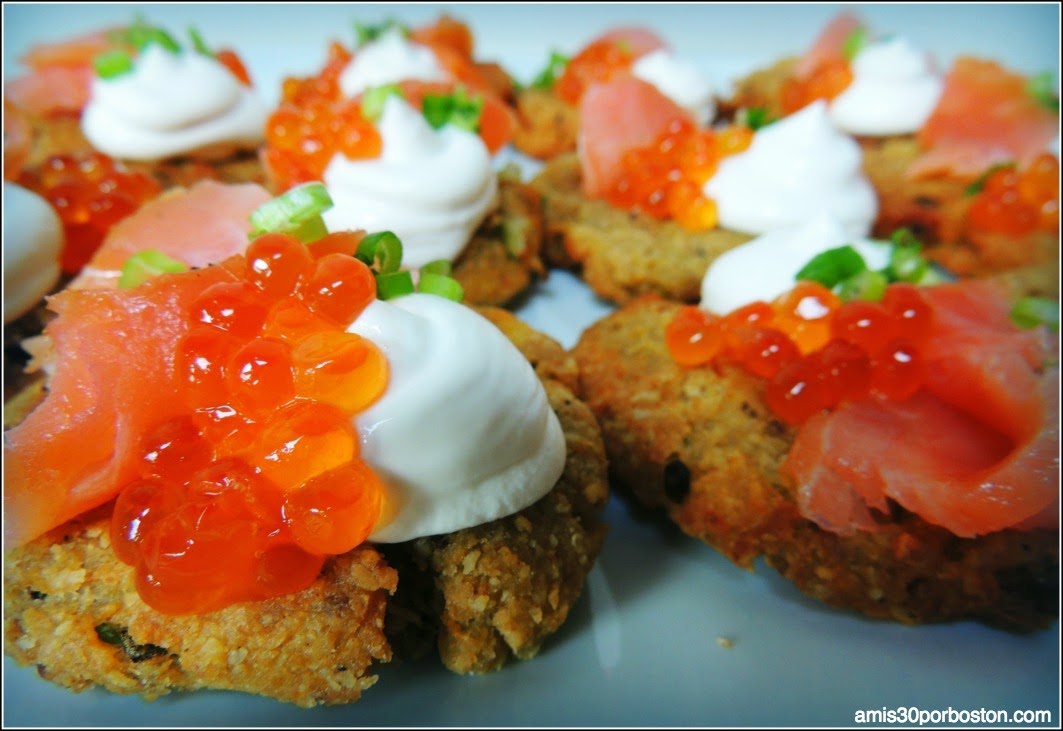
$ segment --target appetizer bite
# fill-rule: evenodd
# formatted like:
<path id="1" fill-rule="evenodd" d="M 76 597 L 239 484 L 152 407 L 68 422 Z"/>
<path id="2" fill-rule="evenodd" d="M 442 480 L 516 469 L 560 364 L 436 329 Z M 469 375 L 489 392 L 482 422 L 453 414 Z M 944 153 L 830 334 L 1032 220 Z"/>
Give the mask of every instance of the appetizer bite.
<path id="1" fill-rule="evenodd" d="M 661 510 L 685 532 L 713 546 L 738 565 L 750 569 L 759 558 L 815 599 L 873 617 L 913 623 L 971 619 L 1014 630 L 1034 630 L 1058 619 L 1059 411 L 1058 304 L 1018 295 L 998 279 L 941 281 L 910 239 L 901 235 L 890 245 L 868 241 L 853 244 L 837 221 L 820 217 L 797 228 L 769 233 L 721 256 L 707 274 L 701 306 L 685 305 L 649 295 L 628 303 L 587 329 L 573 351 L 580 368 L 581 393 L 600 420 L 614 484 L 646 506 Z"/>
<path id="2" fill-rule="evenodd" d="M 204 183 L 217 205 L 202 238 L 183 236 L 185 252 L 203 244 L 193 267 L 156 249 L 127 245 L 120 278 L 98 278 L 49 298 L 56 315 L 44 332 L 49 345 L 39 355 L 49 376 L 43 398 L 25 402 L 17 425 L 5 432 L 5 653 L 54 682 L 78 691 L 94 685 L 153 698 L 179 689 L 222 688 L 261 694 L 303 706 L 352 702 L 375 681 L 377 665 L 437 646 L 442 662 L 454 672 L 488 672 L 515 658 L 530 659 L 565 620 L 602 545 L 606 528 L 598 518 L 607 498 L 604 453 L 595 419 L 572 392 L 577 385 L 574 363 L 559 345 L 500 310 L 461 305 L 461 289 L 440 264 L 423 269 L 417 283 L 401 268 L 401 242 L 393 233 L 327 232 L 321 214 L 332 204 L 321 184 L 301 186 L 238 217 L 250 194 L 242 189 L 223 201 L 221 184 Z M 197 189 L 167 196 L 126 220 L 127 231 L 157 229 L 170 208 L 195 216 Z M 233 254 L 218 244 L 226 210 L 247 251 Z M 99 256 L 118 255 L 118 243 Z"/>
<path id="3" fill-rule="evenodd" d="M 643 27 L 618 27 L 601 34 L 570 58 L 552 50 L 547 66 L 525 87 L 515 93 L 516 124 L 513 134 L 513 143 L 518 150 L 535 158 L 546 160 L 575 150 L 579 131 L 579 104 L 590 86 L 624 75 L 642 79 L 689 111 L 699 126 L 709 123 L 715 117 L 715 100 L 711 84 L 699 69 L 676 56 L 656 33 Z"/>
<path id="4" fill-rule="evenodd" d="M 509 79 L 494 66 L 474 62 L 471 33 L 465 25 L 445 16 L 434 25 L 414 30 L 392 23 L 372 28 L 359 28 L 359 43 L 352 51 L 333 41 L 326 65 L 316 77 L 285 80 L 281 104 L 269 117 L 264 157 L 273 187 L 279 192 L 308 181 L 323 181 L 337 205 L 324 216 L 330 230 L 362 229 L 394 231 L 404 241 L 407 267 L 415 269 L 436 258 L 450 261 L 470 303 L 504 305 L 519 295 L 545 270 L 540 259 L 541 227 L 538 197 L 513 170 L 497 173 L 494 156 L 509 140 L 513 123 L 504 97 Z"/>
<path id="5" fill-rule="evenodd" d="M 555 266 L 576 269 L 589 286 L 602 297 L 619 304 L 648 291 L 682 302 L 697 302 L 702 277 L 715 257 L 758 234 L 798 223 L 817 212 L 829 212 L 842 221 L 851 236 L 867 235 L 877 212 L 876 195 L 862 170 L 859 146 L 830 123 L 823 103 L 814 104 L 792 116 L 761 127 L 752 121 L 714 128 L 702 128 L 685 110 L 644 81 L 628 76 L 591 86 L 580 103 L 579 151 L 550 160 L 532 183 L 543 196 L 547 259 Z"/>
<path id="6" fill-rule="evenodd" d="M 990 60 L 960 55 L 944 70 L 929 55 L 914 49 L 902 35 L 878 37 L 855 15 L 844 12 L 834 19 L 804 56 L 787 58 L 738 82 L 734 97 L 724 104 L 728 115 L 756 113 L 772 119 L 788 115 L 816 100 L 825 100 L 833 123 L 862 142 L 865 168 L 881 201 L 874 233 L 881 236 L 906 226 L 927 243 L 927 255 L 961 275 L 982 276 L 1031 267 L 1058 267 L 1059 249 L 1059 105 L 1051 74 L 1027 77 Z M 1058 276 L 1047 294 L 1058 293 Z"/>

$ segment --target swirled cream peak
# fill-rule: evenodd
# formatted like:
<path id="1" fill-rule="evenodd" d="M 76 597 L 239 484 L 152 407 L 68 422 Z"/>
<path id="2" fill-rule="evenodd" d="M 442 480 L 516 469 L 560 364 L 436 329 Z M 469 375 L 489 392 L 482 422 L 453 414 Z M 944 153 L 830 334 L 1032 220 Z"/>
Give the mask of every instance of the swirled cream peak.
<path id="1" fill-rule="evenodd" d="M 403 263 L 413 269 L 435 259 L 452 260 L 460 253 L 486 215 L 496 205 L 497 179 L 488 150 L 477 134 L 448 124 L 437 130 L 429 125 L 419 111 L 397 96 L 389 96 L 377 125 L 382 138 L 382 151 L 380 157 L 364 160 L 349 160 L 339 153 L 334 156 L 324 172 L 324 182 L 335 205 L 323 215 L 329 231 L 357 229 L 394 231 L 403 242 Z"/>
<path id="2" fill-rule="evenodd" d="M 32 309 L 56 284 L 60 276 L 60 255 L 63 243 L 63 229 L 58 216 L 49 203 L 35 193 L 8 181 L 3 182 L 3 260 L 4 322 L 9 323 Z"/>
<path id="3" fill-rule="evenodd" d="M 136 57 L 132 71 L 110 78 L 95 77 L 92 82 L 91 97 L 82 117 L 82 130 L 94 148 L 112 157 L 134 160 L 154 160 L 191 153 L 204 155 L 228 153 L 234 148 L 255 146 L 263 140 L 268 108 L 252 89 L 240 83 L 225 66 L 212 57 L 196 52 L 169 52 L 157 44 L 150 44 Z"/>
<path id="4" fill-rule="evenodd" d="M 409 79 L 428 81 L 443 81 L 449 78 L 433 51 L 428 47 L 409 40 L 399 27 L 392 26 L 377 38 L 358 48 L 352 59 L 340 74 L 339 81 L 340 89 L 346 97 L 353 97 L 372 87 L 385 85 Z"/>
<path id="5" fill-rule="evenodd" d="M 759 129 L 746 151 L 723 158 L 717 171 L 703 186 L 704 193 L 717 203 L 720 226 L 749 234 L 759 234 L 783 227 L 797 225 L 818 213 L 829 213 L 840 221 L 848 235 L 856 237 L 868 234 L 877 212 L 877 196 L 862 169 L 861 150 L 855 141 L 838 130 L 828 117 L 825 101 L 817 101 L 794 114 Z"/>
<path id="6" fill-rule="evenodd" d="M 348 329 L 371 340 L 382 349 L 390 365 L 389 388 L 377 402 L 356 417 L 363 458 L 386 483 L 385 512 L 369 540 L 381 542 L 398 542 L 474 526 L 517 512 L 542 497 L 555 485 L 564 468 L 566 453 L 565 438 L 540 381 L 527 360 L 494 325 L 470 308 L 435 295 L 413 294 L 396 299 L 371 303 Z"/>
<path id="7" fill-rule="evenodd" d="M 944 81 L 927 54 L 919 52 L 911 46 L 904 37 L 895 36 L 888 39 L 872 42 L 859 51 L 850 63 L 854 79 L 845 90 L 831 101 L 829 108 L 830 117 L 840 129 L 851 134 L 873 136 L 914 133 L 922 127 L 936 106 L 944 87 Z"/>
<path id="8" fill-rule="evenodd" d="M 637 77 L 655 86 L 659 91 L 679 105 L 690 111 L 699 125 L 704 125 L 711 121 L 715 111 L 712 85 L 704 74 L 694 65 L 677 58 L 669 49 L 659 48 L 640 57 L 632 66 L 632 73 Z"/>

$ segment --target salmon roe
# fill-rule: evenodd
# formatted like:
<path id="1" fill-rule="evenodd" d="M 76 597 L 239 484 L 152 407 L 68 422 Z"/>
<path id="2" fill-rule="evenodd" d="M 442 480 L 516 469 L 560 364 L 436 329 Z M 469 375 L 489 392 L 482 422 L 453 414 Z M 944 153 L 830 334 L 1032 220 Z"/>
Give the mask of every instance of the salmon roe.
<path id="1" fill-rule="evenodd" d="M 828 101 L 838 96 L 852 83 L 853 75 L 850 63 L 842 58 L 827 60 L 818 65 L 812 73 L 806 76 L 791 76 L 784 81 L 780 94 L 781 103 L 784 116 L 789 115 L 820 99 Z"/>
<path id="2" fill-rule="evenodd" d="M 720 130 L 700 129 L 687 118 L 676 118 L 670 122 L 654 142 L 647 146 L 627 151 L 620 161 L 620 174 L 604 197 L 612 206 L 625 209 L 638 209 L 660 220 L 672 219 L 687 230 L 696 231 L 710 230 L 719 224 L 715 202 L 703 194 L 702 186 L 715 173 L 721 159 L 745 150 L 752 143 L 753 131 L 746 126 L 733 126 Z"/>
<path id="3" fill-rule="evenodd" d="M 774 416 L 791 425 L 800 424 L 816 413 L 843 403 L 867 398 L 906 399 L 920 389 L 925 377 L 920 351 L 930 332 L 932 313 L 918 287 L 905 283 L 890 283 L 881 302 L 855 300 L 843 303 L 829 289 L 815 282 L 802 282 L 770 303 L 757 301 L 723 316 L 715 316 L 695 306 L 683 306 L 665 328 L 665 343 L 672 357 L 682 366 L 697 366 L 712 363 L 733 363 L 765 381 L 765 399 Z"/>
<path id="4" fill-rule="evenodd" d="M 1015 236 L 1021 236 L 1040 231 L 1051 233 L 1059 231 L 1060 177 L 1059 159 L 1048 151 L 1041 153 L 1022 169 L 1009 166 L 997 168 L 987 175 L 980 191 L 974 196 L 967 214 L 967 226 L 974 231 L 992 232 Z"/>
<path id="5" fill-rule="evenodd" d="M 600 39 L 591 43 L 568 61 L 564 71 L 557 80 L 554 87 L 555 91 L 560 98 L 569 104 L 576 105 L 591 85 L 608 81 L 619 72 L 630 69 L 636 59 L 634 54 L 621 43 L 614 39 Z"/>
<path id="6" fill-rule="evenodd" d="M 60 262 L 62 270 L 69 274 L 77 273 L 86 265 L 100 246 L 111 227 L 137 210 L 142 204 L 161 193 L 160 184 L 149 175 L 129 170 L 119 162 L 101 153 L 90 153 L 81 156 L 69 155 L 53 156 L 35 171 L 23 171 L 17 182 L 47 200 L 57 212 L 64 230 L 64 245 Z"/>
<path id="7" fill-rule="evenodd" d="M 352 417 L 372 404 L 385 390 L 389 375 L 387 360 L 375 344 L 345 329 L 376 296 L 375 281 L 368 267 L 350 255 L 350 235 L 334 233 L 310 248 L 289 235 L 272 233 L 252 241 L 245 256 L 225 262 L 234 279 L 205 288 L 185 315 L 187 332 L 175 347 L 173 391 L 184 407 L 179 415 L 147 432 L 138 443 L 137 474 L 118 493 L 111 524 L 111 541 L 118 559 L 136 568 L 136 585 L 145 602 L 162 613 L 177 614 L 210 612 L 237 602 L 259 600 L 305 589 L 316 577 L 328 555 L 345 553 L 365 541 L 380 515 L 384 491 L 379 478 L 361 459 Z"/>

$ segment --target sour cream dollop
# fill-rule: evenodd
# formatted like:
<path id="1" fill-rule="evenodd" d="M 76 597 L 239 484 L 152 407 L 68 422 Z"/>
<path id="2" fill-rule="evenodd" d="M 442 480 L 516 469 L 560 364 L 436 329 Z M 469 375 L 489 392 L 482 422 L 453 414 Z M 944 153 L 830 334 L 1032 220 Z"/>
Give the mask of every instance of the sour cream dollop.
<path id="1" fill-rule="evenodd" d="M 3 193 L 3 257 L 4 323 L 9 323 L 31 310 L 58 282 L 60 275 L 60 255 L 63 243 L 63 231 L 59 217 L 47 201 L 31 191 L 4 180 Z"/>
<path id="2" fill-rule="evenodd" d="M 877 195 L 862 169 L 862 153 L 857 143 L 834 126 L 829 119 L 825 102 L 817 101 L 796 113 L 758 130 L 746 151 L 723 158 L 717 171 L 703 186 L 704 194 L 716 201 L 721 227 L 749 234 L 762 234 L 778 228 L 797 225 L 818 213 L 829 213 L 840 221 L 847 234 L 854 237 L 865 236 L 870 230 L 878 209 Z"/>
<path id="3" fill-rule="evenodd" d="M 725 252 L 713 261 L 702 280 L 700 307 L 721 316 L 757 300 L 769 302 L 795 286 L 797 273 L 817 254 L 848 244 L 853 246 L 864 259 L 869 269 L 880 270 L 888 265 L 891 246 L 886 243 L 850 236 L 838 220 L 827 214 L 821 214 L 799 225 L 771 231 Z"/>
<path id="4" fill-rule="evenodd" d="M 178 155 L 194 153 L 205 156 L 227 154 L 235 148 L 255 146 L 262 142 L 269 109 L 253 90 L 241 84 L 225 66 L 213 58 L 197 52 L 174 53 L 150 43 L 138 56 L 131 71 L 112 78 L 93 77 L 90 100 L 83 113 L 81 126 L 88 140 L 97 150 L 116 158 L 134 160 L 156 160 Z"/>
<path id="5" fill-rule="evenodd" d="M 927 55 L 916 51 L 902 36 L 871 43 L 856 54 L 851 63 L 853 79 L 850 85 L 829 103 L 829 115 L 842 131 L 857 135 L 878 136 L 914 133 L 922 127 L 938 103 L 944 87 L 944 80 Z"/>
<path id="6" fill-rule="evenodd" d="M 691 112 L 699 125 L 707 125 L 716 113 L 712 85 L 696 66 L 680 59 L 666 49 L 659 48 L 639 58 L 632 66 L 632 73 L 637 77 L 655 86 L 660 92 Z"/>
<path id="7" fill-rule="evenodd" d="M 383 478 L 388 492 L 384 517 L 368 539 L 379 542 L 398 542 L 473 526 L 515 513 L 541 498 L 555 485 L 565 467 L 566 449 L 562 428 L 531 365 L 493 324 L 468 307 L 429 294 L 413 294 L 388 301 L 373 301 L 348 329 L 374 341 L 384 352 L 390 365 L 389 387 L 380 400 L 356 417 L 363 459 Z"/>
<path id="8" fill-rule="evenodd" d="M 377 125 L 382 138 L 382 152 L 378 158 L 352 161 L 340 154 L 334 156 L 324 172 L 324 182 L 335 204 L 323 216 L 329 231 L 360 229 L 372 231 L 391 230 L 403 241 L 403 261 L 406 266 L 416 268 L 431 260 L 456 258 L 485 217 L 496 206 L 498 184 L 489 152 L 478 135 L 449 124 L 436 131 L 425 120 L 421 113 L 397 96 L 389 96 Z"/>
<path id="9" fill-rule="evenodd" d="M 428 47 L 409 40 L 397 26 L 389 28 L 377 38 L 360 47 L 339 76 L 340 89 L 346 97 L 353 97 L 372 87 L 394 83 L 407 79 L 430 81 L 444 81 L 450 78 L 440 64 L 434 52 Z"/>

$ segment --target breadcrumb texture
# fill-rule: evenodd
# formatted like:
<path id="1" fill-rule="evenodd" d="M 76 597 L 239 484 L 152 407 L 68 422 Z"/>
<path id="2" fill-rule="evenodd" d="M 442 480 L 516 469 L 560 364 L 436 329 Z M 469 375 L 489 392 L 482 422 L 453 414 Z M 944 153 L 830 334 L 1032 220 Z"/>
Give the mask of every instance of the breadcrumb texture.
<path id="1" fill-rule="evenodd" d="M 576 150 L 579 124 L 578 108 L 567 103 L 550 90 L 527 88 L 517 92 L 515 98 L 515 111 L 516 123 L 514 129 L 513 144 L 522 153 L 541 160 L 547 160 Z"/>
<path id="2" fill-rule="evenodd" d="M 971 619 L 1014 630 L 1030 630 L 1047 626 L 1058 618 L 1059 531 L 1002 531 L 975 539 L 961 539 L 896 507 L 876 531 L 845 537 L 823 530 L 799 514 L 790 482 L 779 472 L 795 431 L 773 418 L 763 399 L 763 385 L 735 366 L 681 368 L 669 357 L 662 332 L 680 305 L 647 296 L 625 306 L 588 328 L 572 352 L 579 363 L 582 395 L 600 421 L 615 487 L 648 507 L 661 510 L 686 533 L 713 546 L 738 565 L 751 569 L 758 556 L 807 594 L 830 605 L 909 624 Z"/>
<path id="3" fill-rule="evenodd" d="M 619 210 L 602 200 L 589 199 L 582 193 L 580 167 L 576 154 L 565 154 L 549 162 L 531 184 L 542 194 L 545 229 L 545 257 L 552 266 L 579 271 L 586 283 L 599 295 L 613 302 L 622 303 L 644 294 L 655 293 L 669 299 L 691 303 L 699 301 L 701 281 L 710 264 L 722 253 L 750 239 L 748 235 L 719 228 L 694 234 L 671 221 L 661 221 L 639 212 Z"/>
<path id="4" fill-rule="evenodd" d="M 568 452 L 564 472 L 555 488 L 541 500 L 513 516 L 445 535 L 385 546 L 365 546 L 330 560 L 316 582 L 303 592 L 266 601 L 237 605 L 212 614 L 177 617 L 163 615 L 144 605 L 134 589 L 132 569 L 117 560 L 109 546 L 109 505 L 60 527 L 25 546 L 5 553 L 5 652 L 22 665 L 34 665 L 42 677 L 78 692 L 96 684 L 116 693 L 134 693 L 152 699 L 176 691 L 217 688 L 260 694 L 306 707 L 353 702 L 378 679 L 372 669 L 379 664 L 437 649 L 445 666 L 458 673 L 494 672 L 513 659 L 531 659 L 566 620 L 602 547 L 607 529 L 600 516 L 609 495 L 604 447 L 595 416 L 573 393 L 579 381 L 574 359 L 556 342 L 530 328 L 504 309 L 482 307 L 479 311 L 512 339 L 539 375 L 564 430 Z M 9 414 L 25 413 L 34 403 L 29 398 Z"/>
<path id="5" fill-rule="evenodd" d="M 973 197 L 966 192 L 973 180 L 942 176 L 914 179 L 907 175 L 907 170 L 923 154 L 914 135 L 879 137 L 856 137 L 863 151 L 863 167 L 878 196 L 880 208 L 871 235 L 886 239 L 899 228 L 908 228 L 924 245 L 924 254 L 959 276 L 989 276 L 1006 273 L 1020 278 L 1030 286 L 1031 294 L 1058 298 L 1060 245 L 1058 232 L 1037 231 L 1021 236 L 979 230 L 968 225 L 967 216 Z M 792 74 L 797 58 L 783 58 L 773 65 L 756 71 L 735 83 L 733 96 L 720 105 L 721 113 L 731 118 L 741 108 L 763 108 L 773 119 L 783 115 L 781 104 L 783 83 Z"/>

